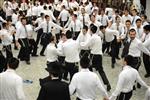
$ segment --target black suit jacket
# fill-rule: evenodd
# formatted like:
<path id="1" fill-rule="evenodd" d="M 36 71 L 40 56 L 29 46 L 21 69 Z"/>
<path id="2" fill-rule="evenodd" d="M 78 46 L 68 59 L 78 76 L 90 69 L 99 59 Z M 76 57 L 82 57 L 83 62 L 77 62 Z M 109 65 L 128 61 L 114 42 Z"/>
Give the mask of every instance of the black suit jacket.
<path id="1" fill-rule="evenodd" d="M 47 82 L 43 85 L 42 86 L 38 97 L 37 100 L 71 100 L 70 97 L 68 84 L 59 80 L 60 79 L 54 79 L 56 80 L 51 80 L 48 82 Z"/>
<path id="2" fill-rule="evenodd" d="M 49 76 L 46 77 L 42 79 L 39 79 L 40 85 L 41 86 L 42 86 L 46 83 L 50 81 L 51 81 L 51 77 Z"/>

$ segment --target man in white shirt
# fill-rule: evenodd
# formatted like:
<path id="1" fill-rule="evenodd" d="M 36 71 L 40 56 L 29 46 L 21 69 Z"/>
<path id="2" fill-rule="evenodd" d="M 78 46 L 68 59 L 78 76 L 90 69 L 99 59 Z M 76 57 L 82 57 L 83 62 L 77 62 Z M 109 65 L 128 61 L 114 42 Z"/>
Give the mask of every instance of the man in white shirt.
<path id="1" fill-rule="evenodd" d="M 150 25 L 146 25 L 145 27 L 144 25 L 144 31 L 145 35 L 144 39 L 144 43 L 143 43 L 146 48 L 150 51 Z M 150 62 L 150 56 L 144 53 L 143 54 L 143 61 L 146 72 L 145 77 L 146 78 L 150 77 L 150 66 L 149 68 Z"/>
<path id="2" fill-rule="evenodd" d="M 127 20 L 133 21 L 132 20 L 132 16 L 130 15 L 128 10 L 126 8 L 124 11 L 124 14 L 121 19 L 122 24 L 126 25 L 125 24 Z"/>
<path id="3" fill-rule="evenodd" d="M 144 15 L 139 16 L 141 17 L 142 23 L 143 26 L 148 25 L 149 25 L 148 20 L 147 22 L 147 17 L 148 16 Z"/>
<path id="4" fill-rule="evenodd" d="M 66 33 L 67 40 L 63 43 L 62 48 L 62 52 L 65 57 L 65 62 L 66 68 L 70 75 L 70 80 L 71 80 L 73 76 L 77 71 L 78 73 L 78 63 L 80 59 L 79 56 L 79 43 L 76 41 L 72 39 L 72 35 L 70 30 L 69 29 Z"/>
<path id="5" fill-rule="evenodd" d="M 65 26 L 70 16 L 69 12 L 66 10 L 64 5 L 63 4 L 62 9 L 58 17 L 58 19 L 60 20 L 60 24 L 63 28 Z"/>
<path id="6" fill-rule="evenodd" d="M 103 26 L 107 26 L 108 24 L 108 22 L 109 20 L 107 15 L 105 15 L 105 11 L 103 10 L 102 9 L 100 17 L 100 21 Z"/>
<path id="7" fill-rule="evenodd" d="M 47 45 L 46 52 L 47 62 L 47 66 L 51 66 L 52 63 L 53 65 L 53 63 L 58 61 L 58 56 L 62 54 L 61 53 L 56 47 L 56 37 L 52 36 L 50 39 L 50 43 Z"/>
<path id="8" fill-rule="evenodd" d="M 16 43 L 16 44 L 18 47 L 20 43 L 21 47 L 19 52 L 18 57 L 18 59 L 19 57 L 21 61 L 26 61 L 26 62 L 29 66 L 30 62 L 30 52 L 29 47 L 28 34 L 28 30 L 26 26 L 27 20 L 26 22 L 26 18 L 21 18 L 21 23 L 18 27 L 15 35 Z"/>
<path id="9" fill-rule="evenodd" d="M 101 37 L 96 34 L 96 32 L 98 28 L 93 24 L 91 24 L 90 27 L 90 31 L 92 35 L 90 39 L 87 41 L 80 43 L 81 47 L 90 47 L 91 51 L 90 60 L 91 58 L 91 65 L 90 69 L 92 72 L 92 68 L 95 68 L 99 73 L 102 79 L 104 84 L 107 85 L 107 91 L 110 91 L 111 87 L 108 80 L 106 75 L 103 69 L 102 58 L 102 44 Z"/>
<path id="10" fill-rule="evenodd" d="M 75 100 L 96 100 L 97 96 L 96 97 L 97 91 L 97 90 L 101 92 L 101 95 L 105 98 L 102 100 L 108 100 L 108 95 L 105 89 L 96 73 L 89 71 L 89 68 L 88 70 L 90 60 L 86 57 L 87 58 L 82 57 L 84 58 L 81 58 L 80 63 L 81 67 L 81 71 L 75 74 L 74 75 L 71 82 L 69 86 L 70 94 L 70 95 L 74 95 L 72 94 L 76 93 L 77 99 Z"/>
<path id="11" fill-rule="evenodd" d="M 83 27 L 83 25 L 80 21 L 80 20 L 77 19 L 77 15 L 75 14 L 72 15 L 72 20 L 69 26 L 68 27 L 69 31 L 70 29 L 72 33 L 72 37 L 75 41 L 76 40 L 80 32 Z"/>
<path id="12" fill-rule="evenodd" d="M 91 37 L 90 33 L 88 31 L 88 26 L 83 26 L 83 28 L 78 37 L 77 40 L 79 43 L 89 41 L 89 40 Z M 88 47 L 83 48 L 85 47 L 81 47 L 80 50 L 81 48 L 80 54 L 80 58 L 85 57 L 89 58 L 88 57 L 90 52 L 90 48 Z"/>
<path id="13" fill-rule="evenodd" d="M 136 20 L 141 18 L 136 14 L 138 13 L 136 9 L 133 9 L 132 12 L 132 19 L 131 23 L 133 27 L 136 26 Z"/>
<path id="14" fill-rule="evenodd" d="M 25 97 L 23 89 L 23 82 L 22 78 L 18 75 L 17 75 L 15 71 L 18 67 L 19 63 L 19 60 L 15 58 L 11 58 L 8 62 L 7 70 L 5 72 L 1 73 L 0 74 L 0 86 L 1 84 L 0 89 L 0 100 L 25 100 Z"/>
<path id="15" fill-rule="evenodd" d="M 47 14 L 45 17 L 45 21 L 40 24 L 36 29 L 35 27 L 35 31 L 36 31 L 42 28 L 43 30 L 43 35 L 41 37 L 41 43 L 43 46 L 43 47 L 40 53 L 41 56 L 45 56 L 44 53 L 44 52 L 46 48 L 49 43 L 49 40 L 52 35 L 51 31 L 52 33 L 52 27 L 58 28 L 58 29 L 62 30 L 63 28 L 56 24 L 51 21 L 49 16 Z"/>
<path id="16" fill-rule="evenodd" d="M 142 38 L 144 31 L 143 32 L 142 20 L 141 19 L 137 19 L 136 22 L 135 28 L 137 33 L 136 36 L 136 38 L 140 39 L 142 42 Z"/>
<path id="17" fill-rule="evenodd" d="M 9 28 L 8 23 L 3 23 L 3 28 L 0 32 L 0 39 L 2 40 L 2 44 L 6 51 L 6 58 L 8 62 L 8 59 L 13 57 L 12 49 L 11 48 L 11 44 L 13 39 L 12 34 L 14 34 L 9 32 Z"/>
<path id="18" fill-rule="evenodd" d="M 132 96 L 133 87 L 135 83 L 135 81 L 139 82 L 140 84 L 146 88 L 149 88 L 146 83 L 142 80 L 137 70 L 131 67 L 133 57 L 131 56 L 126 56 L 124 59 L 124 66 L 122 71 L 119 75 L 119 77 L 115 91 L 114 91 L 109 99 L 110 100 L 130 100 L 130 99 Z"/>

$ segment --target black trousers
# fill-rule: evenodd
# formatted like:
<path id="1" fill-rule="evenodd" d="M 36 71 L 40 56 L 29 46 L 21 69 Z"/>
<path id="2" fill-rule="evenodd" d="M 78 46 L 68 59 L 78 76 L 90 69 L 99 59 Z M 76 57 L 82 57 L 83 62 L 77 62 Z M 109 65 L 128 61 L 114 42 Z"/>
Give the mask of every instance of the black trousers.
<path id="1" fill-rule="evenodd" d="M 37 54 L 37 45 L 34 39 L 29 39 L 29 43 L 30 45 L 29 46 L 30 50 L 30 54 L 35 55 Z"/>
<path id="2" fill-rule="evenodd" d="M 50 41 L 50 39 L 52 35 L 51 33 L 46 34 L 48 33 L 43 33 L 41 37 L 41 42 L 43 46 L 42 50 L 41 50 L 40 54 L 44 54 L 46 48 Z"/>
<path id="3" fill-rule="evenodd" d="M 150 74 L 150 56 L 149 56 L 144 53 L 143 54 L 143 61 L 145 69 L 147 74 Z"/>
<path id="4" fill-rule="evenodd" d="M 4 47 L 6 51 L 6 57 L 7 61 L 9 61 L 7 60 L 13 57 L 13 55 L 11 45 L 12 44 L 5 46 Z"/>
<path id="5" fill-rule="evenodd" d="M 0 50 L 0 73 L 4 70 L 6 70 L 7 66 L 6 58 L 4 56 Z"/>
<path id="6" fill-rule="evenodd" d="M 30 61 L 30 53 L 29 44 L 29 40 L 26 38 L 22 38 L 24 39 L 19 39 L 18 41 L 21 46 L 18 56 L 19 59 L 20 57 L 20 60 L 25 61 Z"/>
<path id="7" fill-rule="evenodd" d="M 70 82 L 74 74 L 78 72 L 79 68 L 78 69 L 77 63 L 73 63 L 65 62 L 65 66 L 68 73 L 69 71 L 70 77 Z"/>
<path id="8" fill-rule="evenodd" d="M 125 93 L 121 92 L 119 96 L 118 96 L 116 100 L 130 100 L 130 99 L 132 96 L 132 91 L 131 91 L 127 93 Z"/>
<path id="9" fill-rule="evenodd" d="M 60 21 L 60 26 L 63 27 L 66 25 L 67 21 Z"/>
<path id="10" fill-rule="evenodd" d="M 91 67 L 96 69 L 99 73 L 102 79 L 104 84 L 107 85 L 109 85 L 109 82 L 107 77 L 103 69 L 102 62 L 102 55 L 95 55 L 91 54 L 90 56 L 92 61 L 92 66 Z M 91 69 L 90 69 L 91 71 L 93 70 Z"/>
<path id="11" fill-rule="evenodd" d="M 116 55 L 117 48 L 117 42 L 116 37 L 111 43 L 111 63 L 113 64 L 117 63 L 116 62 L 117 53 Z"/>
<path id="12" fill-rule="evenodd" d="M 81 50 L 80 53 L 80 58 L 85 57 L 87 57 L 88 59 L 90 52 L 90 50 Z"/>
<path id="13" fill-rule="evenodd" d="M 73 32 L 72 36 L 73 40 L 76 40 L 78 37 L 80 33 L 80 31 L 78 32 Z"/>
<path id="14" fill-rule="evenodd" d="M 111 42 L 103 42 L 102 47 L 102 52 L 104 53 L 106 49 L 106 53 L 109 53 L 109 50 Z"/>
<path id="15" fill-rule="evenodd" d="M 42 32 L 43 34 L 43 29 L 39 29 L 37 33 L 36 42 L 37 46 L 38 45 L 41 38 Z"/>
<path id="16" fill-rule="evenodd" d="M 121 42 L 117 42 L 116 45 L 116 57 L 119 57 L 119 53 L 122 43 Z"/>
<path id="17" fill-rule="evenodd" d="M 139 57 L 133 57 L 131 67 L 136 68 L 134 69 L 138 70 L 141 64 L 141 58 Z"/>

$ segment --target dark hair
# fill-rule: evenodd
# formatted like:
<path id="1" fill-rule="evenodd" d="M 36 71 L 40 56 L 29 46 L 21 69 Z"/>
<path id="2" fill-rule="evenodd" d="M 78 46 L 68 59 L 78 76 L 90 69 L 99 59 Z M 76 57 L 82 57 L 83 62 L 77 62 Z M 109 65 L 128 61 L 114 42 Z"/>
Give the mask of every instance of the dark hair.
<path id="1" fill-rule="evenodd" d="M 98 28 L 101 30 L 105 28 L 106 28 L 106 27 L 102 25 Z"/>
<path id="2" fill-rule="evenodd" d="M 131 66 L 132 64 L 133 57 L 129 55 L 128 55 L 124 57 L 124 61 L 126 61 L 127 65 Z"/>
<path id="3" fill-rule="evenodd" d="M 131 21 L 130 20 L 126 20 L 126 24 L 128 21 L 131 25 Z"/>
<path id="4" fill-rule="evenodd" d="M 90 61 L 88 57 L 82 57 L 80 60 L 80 64 L 82 68 L 88 68 L 89 66 Z"/>
<path id="5" fill-rule="evenodd" d="M 56 36 L 51 36 L 50 41 L 50 42 L 54 41 L 55 37 Z"/>
<path id="6" fill-rule="evenodd" d="M 137 12 L 137 9 L 133 9 L 133 11 Z"/>
<path id="7" fill-rule="evenodd" d="M 137 19 L 136 22 L 136 24 L 139 20 L 141 22 L 143 20 L 140 19 Z"/>
<path id="8" fill-rule="evenodd" d="M 21 23 L 23 20 L 27 20 L 26 19 L 24 16 L 22 19 L 21 17 Z"/>
<path id="9" fill-rule="evenodd" d="M 47 19 L 49 16 L 50 15 L 45 15 L 45 19 Z"/>
<path id="10" fill-rule="evenodd" d="M 143 17 L 145 18 L 143 19 L 147 19 L 147 17 L 144 13 L 143 15 L 140 16 Z"/>
<path id="11" fill-rule="evenodd" d="M 66 33 L 66 38 L 68 39 L 72 38 L 72 34 L 70 30 L 69 29 Z"/>
<path id="12" fill-rule="evenodd" d="M 91 29 L 92 33 L 96 33 L 97 29 L 97 28 L 98 27 L 93 24 L 90 25 L 90 31 Z"/>
<path id="13" fill-rule="evenodd" d="M 61 5 L 63 6 L 61 7 L 65 9 L 65 5 Z"/>
<path id="14" fill-rule="evenodd" d="M 144 30 L 149 31 L 150 31 L 150 25 L 145 25 L 143 28 Z"/>
<path id="15" fill-rule="evenodd" d="M 84 29 L 87 31 L 88 31 L 88 26 L 86 25 L 84 25 L 83 28 Z"/>
<path id="16" fill-rule="evenodd" d="M 77 18 L 77 14 L 73 14 L 74 17 Z"/>
<path id="17" fill-rule="evenodd" d="M 129 35 L 130 33 L 131 32 L 135 32 L 136 34 L 136 30 L 133 28 L 132 27 L 129 31 Z"/>
<path id="18" fill-rule="evenodd" d="M 45 13 L 41 13 L 40 16 L 43 16 L 44 14 Z"/>
<path id="19" fill-rule="evenodd" d="M 118 20 L 116 19 L 121 17 L 118 16 L 117 17 L 116 15 L 115 20 Z"/>
<path id="20" fill-rule="evenodd" d="M 44 6 L 43 9 L 46 10 L 47 8 L 47 6 Z"/>
<path id="21" fill-rule="evenodd" d="M 13 69 L 17 69 L 19 65 L 19 60 L 16 58 L 13 57 L 9 59 L 7 63 L 9 67 L 9 68 Z"/>
<path id="22" fill-rule="evenodd" d="M 51 8 L 53 7 L 49 6 L 49 10 L 53 9 Z"/>
<path id="23" fill-rule="evenodd" d="M 7 23 L 2 23 L 2 27 L 5 28 L 6 28 Z"/>

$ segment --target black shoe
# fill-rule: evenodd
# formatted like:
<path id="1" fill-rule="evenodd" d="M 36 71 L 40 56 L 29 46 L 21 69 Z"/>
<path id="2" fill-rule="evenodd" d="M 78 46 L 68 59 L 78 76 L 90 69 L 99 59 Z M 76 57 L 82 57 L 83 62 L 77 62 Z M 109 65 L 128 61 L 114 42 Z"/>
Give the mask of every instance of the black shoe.
<path id="1" fill-rule="evenodd" d="M 30 61 L 26 61 L 26 64 L 29 65 L 31 64 Z"/>
<path id="2" fill-rule="evenodd" d="M 113 68 L 115 68 L 115 65 L 113 64 L 110 66 Z"/>
<path id="3" fill-rule="evenodd" d="M 137 88 L 141 88 L 141 86 L 138 82 L 137 84 Z"/>
<path id="4" fill-rule="evenodd" d="M 38 55 L 32 55 L 32 57 L 38 57 Z"/>
<path id="5" fill-rule="evenodd" d="M 116 57 L 117 60 L 120 60 L 120 57 Z"/>
<path id="6" fill-rule="evenodd" d="M 107 91 L 110 91 L 111 89 L 111 87 L 109 83 L 107 86 Z"/>
<path id="7" fill-rule="evenodd" d="M 46 56 L 44 54 L 40 54 L 40 56 Z"/>
<path id="8" fill-rule="evenodd" d="M 150 77 L 150 74 L 145 74 L 144 77 L 146 78 Z"/>
<path id="9" fill-rule="evenodd" d="M 133 86 L 133 90 L 136 90 L 136 88 L 137 87 Z"/>

